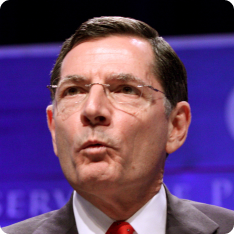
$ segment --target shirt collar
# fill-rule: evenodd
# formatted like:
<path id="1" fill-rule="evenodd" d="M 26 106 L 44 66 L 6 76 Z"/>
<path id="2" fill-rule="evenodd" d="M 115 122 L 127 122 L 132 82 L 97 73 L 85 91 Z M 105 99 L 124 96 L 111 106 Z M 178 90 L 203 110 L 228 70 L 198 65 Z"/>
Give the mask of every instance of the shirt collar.
<path id="1" fill-rule="evenodd" d="M 165 234 L 166 224 L 166 209 L 167 211 L 166 196 L 164 186 L 161 186 L 160 191 L 139 210 L 131 217 L 125 221 L 130 223 L 135 230 L 137 234 L 154 233 L 161 234 Z M 79 234 L 105 234 L 109 227 L 115 220 L 110 218 L 97 208 L 78 194 L 77 192 L 74 192 L 73 199 L 73 208 L 76 222 Z"/>

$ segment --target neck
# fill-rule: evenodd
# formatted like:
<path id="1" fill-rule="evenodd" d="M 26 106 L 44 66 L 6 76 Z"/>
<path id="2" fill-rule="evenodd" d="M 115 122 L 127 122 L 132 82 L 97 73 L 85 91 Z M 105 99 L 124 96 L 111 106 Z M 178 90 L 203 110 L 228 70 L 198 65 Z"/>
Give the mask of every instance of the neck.
<path id="1" fill-rule="evenodd" d="M 130 188 L 124 189 L 120 192 L 116 192 L 116 190 L 112 193 L 107 193 L 109 194 L 104 193 L 96 194 L 85 193 L 84 191 L 77 191 L 82 197 L 91 203 L 109 217 L 115 220 L 126 220 L 134 214 L 149 201 L 152 197 L 158 193 L 162 185 L 162 179 L 157 181 L 154 186 L 149 189 L 142 185 L 141 188 L 133 189 L 135 188 Z"/>

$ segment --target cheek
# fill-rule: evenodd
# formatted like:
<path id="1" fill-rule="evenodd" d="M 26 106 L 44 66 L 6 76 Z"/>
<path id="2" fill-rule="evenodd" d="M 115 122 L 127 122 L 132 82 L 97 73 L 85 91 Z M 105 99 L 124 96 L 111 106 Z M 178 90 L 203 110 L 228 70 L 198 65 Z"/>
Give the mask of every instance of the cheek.
<path id="1" fill-rule="evenodd" d="M 137 117 L 138 121 L 138 131 L 136 132 L 135 139 L 136 147 L 139 151 L 144 150 L 143 154 L 159 155 L 157 156 L 159 156 L 164 152 L 167 140 L 168 124 L 168 122 L 164 113 L 164 108 L 160 108 L 160 105 L 158 109 L 154 109 L 154 111 L 148 111 L 146 110 L 139 113 L 138 113 Z"/>
<path id="2" fill-rule="evenodd" d="M 121 149 L 122 157 L 124 157 L 126 163 L 130 162 L 134 162 L 136 159 L 136 155 L 138 155 L 143 149 L 142 150 L 142 145 L 147 139 L 148 134 L 151 128 L 150 124 L 145 121 L 144 117 L 144 112 L 138 110 L 134 113 L 130 114 L 124 114 L 118 115 L 117 121 L 116 122 L 116 126 L 113 126 L 114 134 L 115 132 L 115 137 L 119 137 L 121 144 Z"/>
<path id="3" fill-rule="evenodd" d="M 122 138 L 122 143 L 126 143 L 134 140 L 137 134 L 140 132 L 141 126 L 139 119 L 137 118 L 135 113 L 131 114 L 127 113 L 121 113 L 117 115 L 116 116 L 116 121 L 113 121 L 113 131 L 116 135 L 116 137 Z M 128 147 L 131 147 L 131 145 L 128 145 Z"/>
<path id="4" fill-rule="evenodd" d="M 63 155 L 70 154 L 69 151 L 71 151 L 73 147 L 73 141 L 76 130 L 75 126 L 76 124 L 68 120 L 64 121 L 60 119 L 58 119 L 55 124 L 56 127 L 55 132 L 55 136 L 58 154 L 59 157 L 62 157 Z"/>
<path id="5" fill-rule="evenodd" d="M 56 131 L 55 138 L 56 136 L 57 154 L 62 170 L 65 176 L 71 185 L 73 186 L 73 182 L 74 184 L 76 180 L 76 168 L 74 160 L 72 154 L 74 146 L 74 141 L 75 129 L 74 125 L 71 125 L 71 122 L 65 121 L 57 120 L 56 125 Z"/>

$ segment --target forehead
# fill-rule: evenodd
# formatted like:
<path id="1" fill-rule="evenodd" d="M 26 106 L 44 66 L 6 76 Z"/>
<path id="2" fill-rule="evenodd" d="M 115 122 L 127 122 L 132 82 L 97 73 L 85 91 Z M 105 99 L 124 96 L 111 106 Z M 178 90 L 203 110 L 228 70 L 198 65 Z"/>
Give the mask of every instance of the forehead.
<path id="1" fill-rule="evenodd" d="M 88 78 L 89 79 L 93 79 L 95 78 L 100 79 L 115 73 L 124 73 L 131 74 L 143 80 L 151 79 L 150 76 L 152 76 L 152 69 L 154 60 L 154 56 L 152 48 L 149 42 L 144 39 L 132 36 L 115 36 L 111 36 L 103 38 L 99 38 L 86 41 L 81 43 L 76 46 L 67 54 L 62 63 L 61 70 L 61 78 L 71 75 L 80 75 Z"/>

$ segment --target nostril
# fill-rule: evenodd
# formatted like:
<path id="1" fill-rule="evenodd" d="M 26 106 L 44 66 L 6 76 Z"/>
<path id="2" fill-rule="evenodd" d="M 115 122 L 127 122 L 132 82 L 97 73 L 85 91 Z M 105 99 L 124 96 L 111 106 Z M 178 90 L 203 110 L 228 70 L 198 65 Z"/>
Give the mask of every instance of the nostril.
<path id="1" fill-rule="evenodd" d="M 106 121 L 107 120 L 106 117 L 102 116 L 97 116 L 96 118 L 92 119 L 93 118 L 89 118 L 86 116 L 82 116 L 82 120 L 85 125 L 96 125 L 100 123 L 100 124 L 104 124 Z"/>
<path id="2" fill-rule="evenodd" d="M 87 117 L 88 116 L 82 116 L 81 118 L 83 123 L 86 125 L 93 125 L 93 120 L 92 119 Z"/>
<path id="3" fill-rule="evenodd" d="M 107 119 L 105 117 L 101 116 L 98 117 L 100 122 L 103 122 Z"/>

